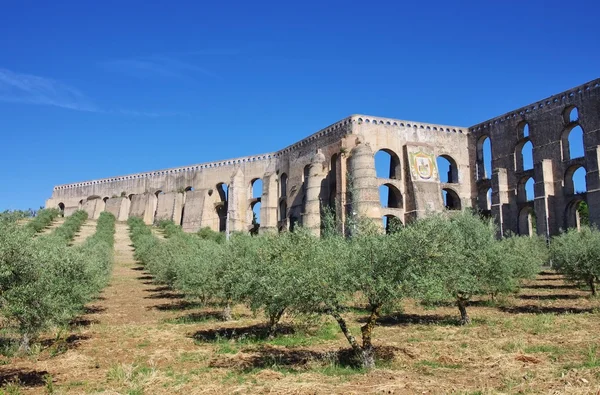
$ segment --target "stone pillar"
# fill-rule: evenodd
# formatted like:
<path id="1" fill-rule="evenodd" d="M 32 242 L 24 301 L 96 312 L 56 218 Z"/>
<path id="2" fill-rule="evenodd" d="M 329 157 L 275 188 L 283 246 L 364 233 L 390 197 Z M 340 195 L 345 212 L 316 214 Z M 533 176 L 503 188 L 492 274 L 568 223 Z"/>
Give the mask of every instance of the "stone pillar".
<path id="1" fill-rule="evenodd" d="M 271 231 L 277 231 L 277 221 L 278 189 L 277 174 L 270 172 L 265 174 L 261 181 L 263 182 L 262 189 L 260 217 L 260 225 L 259 232 L 261 233 Z"/>
<path id="2" fill-rule="evenodd" d="M 237 167 L 234 172 L 228 190 L 228 224 L 229 232 L 241 231 L 244 232 L 248 231 L 248 225 L 249 225 L 245 219 L 247 196 L 247 189 L 245 183 L 245 177 L 240 167 Z"/>
<path id="3" fill-rule="evenodd" d="M 347 199 L 350 204 L 350 211 L 349 215 L 364 218 L 372 219 L 376 225 L 382 226 L 382 222 L 380 219 L 380 206 L 379 195 L 373 151 L 368 143 L 360 143 L 351 151 L 351 155 L 349 161 L 349 176 L 347 190 Z"/>
<path id="4" fill-rule="evenodd" d="M 320 235 L 321 215 L 321 202 L 320 198 L 321 192 L 321 187 L 326 175 L 324 169 L 325 157 L 319 148 L 316 154 L 312 157 L 308 176 L 304 181 L 306 184 L 306 201 L 305 208 L 302 219 L 302 223 L 306 228 L 310 229 L 312 233 L 318 236 Z"/>
<path id="5" fill-rule="evenodd" d="M 510 218 L 509 195 L 507 169 L 503 168 L 496 168 L 492 175 L 492 213 L 499 227 L 500 236 L 504 236 L 505 232 L 511 228 L 505 223 L 505 219 Z"/>
<path id="6" fill-rule="evenodd" d="M 198 190 L 196 191 L 187 191 L 185 195 L 185 203 L 182 221 L 182 229 L 186 232 L 197 232 L 201 228 L 204 215 L 208 216 L 208 209 L 204 208 L 205 203 L 208 190 Z M 214 213 L 214 207 L 211 203 L 210 208 Z"/>
<path id="7" fill-rule="evenodd" d="M 586 161 L 587 167 L 586 180 L 587 188 L 586 199 L 589 209 L 589 215 L 590 223 L 600 227 L 600 146 L 596 146 L 591 149 L 588 149 L 586 153 Z"/>
<path id="8" fill-rule="evenodd" d="M 553 173 L 552 160 L 545 159 L 540 162 L 536 163 L 534 168 L 535 178 L 535 183 L 534 188 L 535 192 L 534 209 L 536 216 L 536 221 L 537 233 L 549 239 L 550 236 L 558 233 L 558 224 L 555 215 L 555 203 L 554 198 L 555 194 L 554 185 L 554 177 Z"/>

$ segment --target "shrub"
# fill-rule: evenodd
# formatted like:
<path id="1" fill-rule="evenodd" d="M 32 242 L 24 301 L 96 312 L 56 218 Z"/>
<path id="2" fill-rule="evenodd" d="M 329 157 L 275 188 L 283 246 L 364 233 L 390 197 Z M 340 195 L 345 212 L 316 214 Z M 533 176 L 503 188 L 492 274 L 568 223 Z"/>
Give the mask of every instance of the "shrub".
<path id="1" fill-rule="evenodd" d="M 558 272 L 564 274 L 567 279 L 575 283 L 582 283 L 590 287 L 592 295 L 596 295 L 596 284 L 600 278 L 600 232 L 597 228 L 589 226 L 581 226 L 580 230 L 572 229 L 553 238 L 550 245 L 551 262 Z"/>

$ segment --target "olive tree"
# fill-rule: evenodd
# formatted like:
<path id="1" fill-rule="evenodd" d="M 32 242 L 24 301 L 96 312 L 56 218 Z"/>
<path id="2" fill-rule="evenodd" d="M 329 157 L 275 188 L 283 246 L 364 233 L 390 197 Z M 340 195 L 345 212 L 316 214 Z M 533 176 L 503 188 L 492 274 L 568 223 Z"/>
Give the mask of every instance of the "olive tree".
<path id="1" fill-rule="evenodd" d="M 596 284 L 600 278 L 600 232 L 597 228 L 590 226 L 581 226 L 580 230 L 572 229 L 553 238 L 550 245 L 550 252 L 552 264 L 558 272 L 564 274 L 568 280 L 577 283 L 583 283 L 590 287 L 591 293 L 595 296 L 597 292 L 596 288 Z"/>

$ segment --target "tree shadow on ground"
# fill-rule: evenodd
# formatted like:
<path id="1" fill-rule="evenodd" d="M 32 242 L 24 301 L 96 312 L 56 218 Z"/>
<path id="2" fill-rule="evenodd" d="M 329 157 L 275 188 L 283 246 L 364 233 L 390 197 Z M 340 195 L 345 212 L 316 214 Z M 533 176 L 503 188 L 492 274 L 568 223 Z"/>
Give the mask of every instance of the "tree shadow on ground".
<path id="1" fill-rule="evenodd" d="M 192 336 L 195 340 L 205 342 L 213 342 L 221 340 L 232 340 L 236 341 L 245 340 L 264 340 L 269 338 L 269 331 L 267 326 L 263 324 L 258 324 L 254 325 L 241 327 L 230 327 L 202 330 L 194 333 Z M 286 324 L 279 324 L 273 336 L 287 335 L 295 333 L 295 330 L 293 326 Z"/>
<path id="2" fill-rule="evenodd" d="M 559 273 L 548 271 L 545 270 L 538 273 L 538 276 L 553 277 L 562 277 L 563 275 Z"/>
<path id="3" fill-rule="evenodd" d="M 561 285 L 551 284 L 537 284 L 533 285 L 526 285 L 519 287 L 522 289 L 577 289 L 578 287 L 577 285 L 559 284 Z"/>
<path id="4" fill-rule="evenodd" d="M 65 338 L 44 339 L 40 343 L 44 348 L 48 348 L 52 349 L 52 354 L 61 354 L 69 350 L 75 349 L 79 347 L 85 340 L 89 340 L 91 337 L 90 335 L 76 334 L 72 334 Z"/>
<path id="5" fill-rule="evenodd" d="M 45 380 L 44 377 L 49 373 L 46 371 L 40 371 L 20 369 L 16 369 L 12 368 L 4 369 L 0 368 L 0 385 L 4 386 L 5 385 L 10 383 L 14 383 L 20 386 L 31 387 L 37 387 L 41 386 L 45 384 Z"/>
<path id="6" fill-rule="evenodd" d="M 229 358 L 217 357 L 210 362 L 209 366 L 213 367 L 235 369 L 243 371 L 251 371 L 255 369 L 260 369 L 271 368 L 275 366 L 280 368 L 305 369 L 314 364 L 327 366 L 336 365 L 343 367 L 359 368 L 360 364 L 353 350 L 349 348 L 339 350 L 327 351 L 319 351 L 303 349 L 292 349 L 275 347 L 268 345 L 263 345 L 257 349 L 248 350 L 251 355 L 237 356 L 234 358 Z M 379 347 L 375 347 L 375 358 L 379 361 L 389 361 L 393 359 L 396 351 L 400 350 L 399 348 L 390 346 L 383 346 Z"/>
<path id="7" fill-rule="evenodd" d="M 585 298 L 585 295 L 569 294 L 559 294 L 539 295 L 522 294 L 517 296 L 518 299 L 529 300 L 572 300 L 576 299 Z"/>
<path id="8" fill-rule="evenodd" d="M 377 325 L 384 326 L 395 326 L 418 325 L 460 325 L 458 318 L 456 316 L 446 315 L 426 314 L 422 315 L 418 314 L 406 314 L 399 313 L 383 316 L 377 319 Z M 360 317 L 357 321 L 364 324 L 367 320 L 367 317 Z"/>
<path id="9" fill-rule="evenodd" d="M 176 302 L 170 303 L 161 304 L 147 307 L 147 309 L 154 309 L 162 311 L 181 311 L 193 309 L 198 308 L 205 307 L 205 304 L 198 302 L 194 302 L 185 300 L 181 300 Z"/>
<path id="10" fill-rule="evenodd" d="M 92 305 L 88 306 L 85 306 L 83 312 L 83 314 L 97 314 L 106 311 L 106 308 L 104 307 Z"/>
<path id="11" fill-rule="evenodd" d="M 144 299 L 183 299 L 185 296 L 181 294 L 174 292 L 159 292 L 154 294 L 144 297 Z"/>
<path id="12" fill-rule="evenodd" d="M 542 306 L 534 305 L 525 305 L 521 306 L 499 307 L 499 310 L 508 313 L 523 314 L 521 313 L 532 314 L 577 314 L 590 313 L 594 312 L 594 308 L 561 307 Z"/>
<path id="13" fill-rule="evenodd" d="M 100 322 L 99 320 L 95 319 L 86 318 L 82 316 L 72 319 L 69 323 L 69 327 L 71 330 L 80 327 L 86 327 L 90 326 L 94 324 L 99 324 Z"/>
<path id="14" fill-rule="evenodd" d="M 144 266 L 135 266 L 137 267 L 133 267 L 130 269 L 137 271 L 141 271 L 145 270 Z"/>
<path id="15" fill-rule="evenodd" d="M 170 319 L 165 322 L 176 324 L 188 324 L 205 322 L 210 321 L 222 321 L 223 317 L 222 312 L 212 311 L 205 312 L 199 312 L 187 314 Z"/>
<path id="16" fill-rule="evenodd" d="M 149 275 L 143 275 L 145 276 L 140 276 L 135 279 L 139 280 L 153 280 L 154 278 L 153 276 Z"/>

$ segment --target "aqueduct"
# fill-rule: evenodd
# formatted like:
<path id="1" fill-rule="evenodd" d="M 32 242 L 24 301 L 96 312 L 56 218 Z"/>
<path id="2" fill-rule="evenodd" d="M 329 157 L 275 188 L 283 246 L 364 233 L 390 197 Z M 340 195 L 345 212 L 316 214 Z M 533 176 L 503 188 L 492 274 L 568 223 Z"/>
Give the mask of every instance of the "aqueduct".
<path id="1" fill-rule="evenodd" d="M 167 219 L 180 223 L 184 230 L 192 232 L 206 226 L 218 231 L 252 231 L 260 223 L 260 231 L 292 229 L 297 223 L 319 232 L 324 208 L 330 207 L 341 225 L 347 216 L 357 214 L 378 220 L 384 227 L 387 220 L 394 219 L 404 223 L 427 212 L 474 207 L 495 217 L 503 233 L 555 235 L 559 230 L 579 225 L 579 204 L 587 201 L 590 221 L 600 225 L 600 78 L 471 127 L 448 126 L 360 115 L 353 115 L 277 152 L 207 163 L 56 186 L 45 207 L 59 207 L 66 216 L 80 208 L 96 219 L 102 211 L 110 211 L 121 221 L 133 216 L 143 217 L 146 223 Z M 378 171 L 375 159 L 383 155 L 389 164 L 384 171 Z M 253 222 L 253 209 L 260 213 Z"/>

